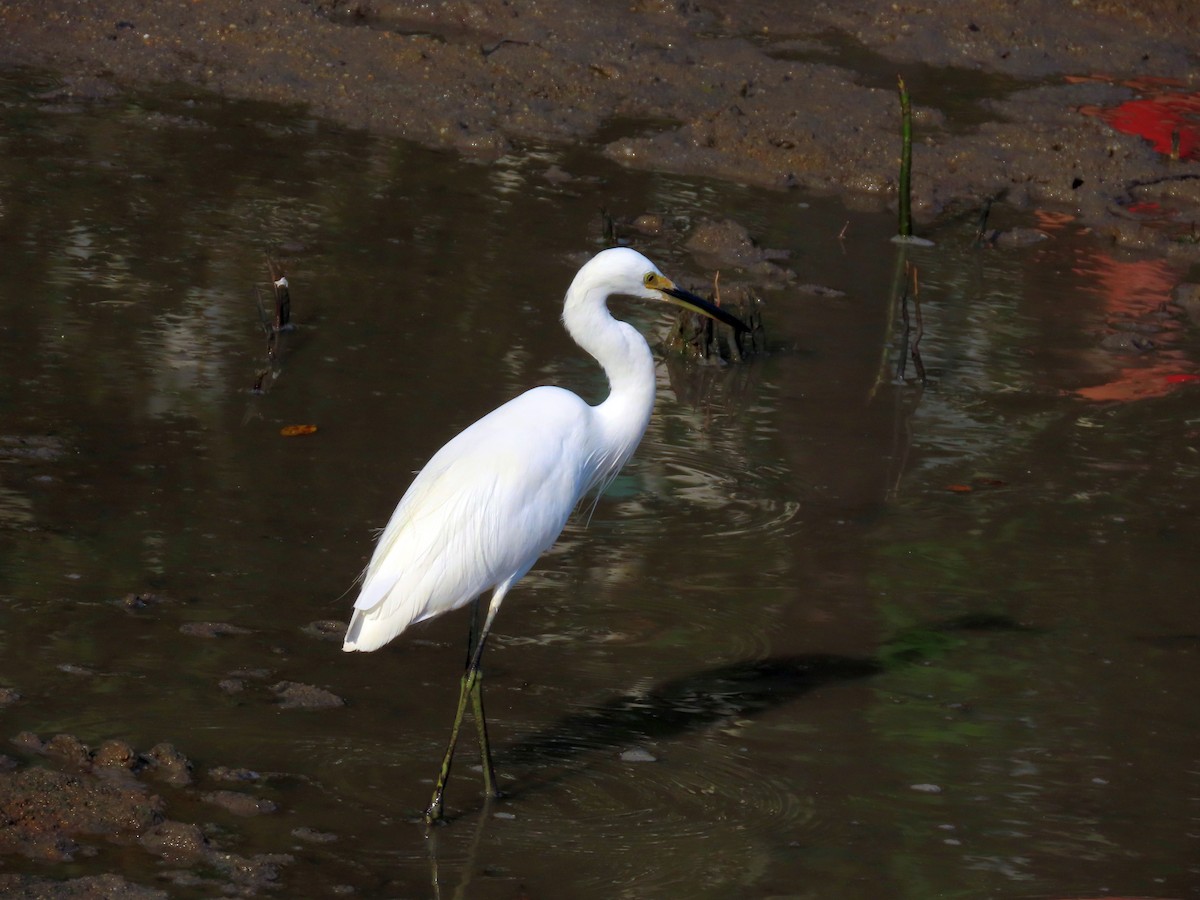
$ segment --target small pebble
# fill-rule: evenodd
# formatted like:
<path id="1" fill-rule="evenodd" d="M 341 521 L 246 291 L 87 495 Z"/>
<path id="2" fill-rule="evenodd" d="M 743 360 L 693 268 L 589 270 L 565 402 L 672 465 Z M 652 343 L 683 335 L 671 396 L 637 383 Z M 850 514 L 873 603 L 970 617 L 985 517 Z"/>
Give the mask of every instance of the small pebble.
<path id="1" fill-rule="evenodd" d="M 151 771 L 154 776 L 170 784 L 181 786 L 191 784 L 192 763 L 171 744 L 166 742 L 160 742 L 143 754 L 143 759 L 151 765 Z"/>
<path id="2" fill-rule="evenodd" d="M 139 756 L 130 745 L 124 741 L 117 739 L 110 739 L 103 742 L 96 750 L 91 753 L 91 760 L 93 767 L 99 768 L 122 769 L 134 770 L 139 763 Z"/>
<path id="3" fill-rule="evenodd" d="M 215 638 L 225 636 L 251 634 L 250 630 L 227 623 L 213 622 L 192 622 L 182 625 L 179 629 L 181 633 L 190 636 L 206 638 Z"/>
<path id="4" fill-rule="evenodd" d="M 319 620 L 308 623 L 301 631 L 318 639 L 338 642 L 342 641 L 345 635 L 347 626 L 345 622 L 338 620 Z"/>
<path id="5" fill-rule="evenodd" d="M 76 737 L 66 734 L 58 734 L 47 741 L 43 747 L 43 752 L 47 755 L 65 762 L 79 766 L 85 766 L 90 760 L 89 749 Z"/>
<path id="6" fill-rule="evenodd" d="M 657 758 L 643 748 L 634 748 L 623 752 L 619 755 L 621 760 L 627 762 L 656 762 Z"/>
<path id="7" fill-rule="evenodd" d="M 217 766 L 209 769 L 207 773 L 210 778 L 221 781 L 228 781 L 244 783 L 249 782 L 256 782 L 262 780 L 262 775 L 256 771 L 241 767 L 234 768 L 223 766 Z"/>
<path id="8" fill-rule="evenodd" d="M 226 790 L 219 790 L 205 794 L 200 798 L 205 802 L 218 806 L 236 815 L 245 817 L 278 811 L 278 806 L 272 801 L 255 797 L 251 795 L 239 792 Z"/>
<path id="9" fill-rule="evenodd" d="M 340 697 L 325 689 L 302 683 L 287 681 L 282 681 L 270 687 L 279 701 L 280 706 L 284 708 L 322 709 L 342 707 L 346 702 Z"/>
<path id="10" fill-rule="evenodd" d="M 87 677 L 94 676 L 96 671 L 86 666 L 68 663 L 62 663 L 56 667 L 61 671 L 68 674 Z"/>
<path id="11" fill-rule="evenodd" d="M 22 731 L 11 739 L 11 743 L 18 748 L 33 752 L 39 753 L 43 752 L 44 744 L 37 734 L 30 731 Z"/>
<path id="12" fill-rule="evenodd" d="M 922 783 L 918 784 L 914 784 L 910 786 L 911 789 L 920 792 L 937 794 L 942 792 L 942 789 L 939 785 L 927 783 Z"/>
<path id="13" fill-rule="evenodd" d="M 307 826 L 303 826 L 292 830 L 291 835 L 297 838 L 314 843 L 327 843 L 337 841 L 337 835 L 329 832 L 321 832 Z"/>

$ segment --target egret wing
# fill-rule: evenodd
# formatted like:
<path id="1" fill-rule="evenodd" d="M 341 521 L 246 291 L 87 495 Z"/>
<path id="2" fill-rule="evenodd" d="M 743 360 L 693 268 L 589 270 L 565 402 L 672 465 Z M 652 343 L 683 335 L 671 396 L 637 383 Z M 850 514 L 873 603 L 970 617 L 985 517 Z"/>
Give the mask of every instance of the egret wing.
<path id="1" fill-rule="evenodd" d="M 516 582 L 557 538 L 587 482 L 589 407 L 568 391 L 546 387 L 525 393 L 467 428 L 442 448 L 423 469 L 402 498 L 380 538 L 366 572 L 347 638 L 347 649 L 369 650 L 388 642 L 411 624 L 459 607 L 495 585 Z"/>

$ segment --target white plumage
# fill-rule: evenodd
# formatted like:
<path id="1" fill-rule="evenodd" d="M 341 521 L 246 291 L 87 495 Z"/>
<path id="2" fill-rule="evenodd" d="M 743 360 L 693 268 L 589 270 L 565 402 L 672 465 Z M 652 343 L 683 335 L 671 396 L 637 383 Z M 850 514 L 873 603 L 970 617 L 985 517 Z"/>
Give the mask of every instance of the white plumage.
<path id="1" fill-rule="evenodd" d="M 479 690 L 478 665 L 486 637 L 505 594 L 555 541 L 580 497 L 593 488 L 603 489 L 630 457 L 647 428 L 655 396 L 654 362 L 648 345 L 634 327 L 611 317 L 605 302 L 613 293 L 676 303 L 745 330 L 741 321 L 671 283 L 646 257 L 626 247 L 602 251 L 580 269 L 567 291 L 562 319 L 571 337 L 604 367 L 610 386 L 609 397 L 594 407 L 562 388 L 543 386 L 527 391 L 466 428 L 438 451 L 415 478 L 384 529 L 365 573 L 343 647 L 347 651 L 374 651 L 404 632 L 410 625 L 463 606 L 492 589 L 488 612 L 464 680 L 451 743 L 427 818 L 440 817 L 442 793 L 467 697 Z M 481 696 L 475 694 L 487 785 L 491 787 L 491 767 L 482 720 Z"/>

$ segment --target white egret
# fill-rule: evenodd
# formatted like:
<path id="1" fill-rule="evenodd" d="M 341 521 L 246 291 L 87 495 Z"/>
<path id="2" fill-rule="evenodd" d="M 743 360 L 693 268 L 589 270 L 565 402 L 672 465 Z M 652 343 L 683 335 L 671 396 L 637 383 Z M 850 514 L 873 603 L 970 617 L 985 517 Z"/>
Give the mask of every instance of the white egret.
<path id="1" fill-rule="evenodd" d="M 481 593 L 493 590 L 482 627 L 468 646 L 468 659 L 448 748 L 425 819 L 431 823 L 442 816 L 443 795 L 466 705 L 470 698 L 479 734 L 485 790 L 494 796 L 494 774 L 483 711 L 480 662 L 487 636 L 506 593 L 556 540 L 579 499 L 592 488 L 602 492 L 630 457 L 647 428 L 655 396 L 654 362 L 648 344 L 632 325 L 612 318 L 605 303 L 611 294 L 671 302 L 733 326 L 739 333 L 747 328 L 738 318 L 678 287 L 641 254 L 627 247 L 603 250 L 580 269 L 566 293 L 562 320 L 570 336 L 603 366 L 611 391 L 604 401 L 592 407 L 567 389 L 539 386 L 507 402 L 457 435 L 430 459 L 403 496 L 382 533 L 365 573 L 344 643 L 344 651 L 374 651 L 404 632 L 409 626 L 474 602 L 472 632 L 476 627 Z"/>

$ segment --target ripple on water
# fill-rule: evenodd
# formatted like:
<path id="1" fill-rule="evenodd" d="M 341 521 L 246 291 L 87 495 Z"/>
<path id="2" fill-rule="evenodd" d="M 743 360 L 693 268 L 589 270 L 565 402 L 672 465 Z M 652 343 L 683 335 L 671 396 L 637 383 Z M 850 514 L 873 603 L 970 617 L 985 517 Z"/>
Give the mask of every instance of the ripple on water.
<path id="1" fill-rule="evenodd" d="M 504 842 L 506 856 L 522 852 L 539 856 L 569 855 L 575 884 L 613 885 L 617 894 L 654 895 L 654 888 L 685 884 L 737 885 L 767 863 L 782 845 L 812 842 L 820 828 L 814 800 L 798 769 L 786 762 L 776 768 L 763 766 L 761 748 L 752 746 L 765 736 L 759 728 L 747 728 L 747 718 L 776 707 L 830 679 L 862 677 L 871 667 L 854 661 L 783 657 L 713 667 L 630 692 L 559 718 L 554 724 L 500 748 L 496 760 L 509 798 L 496 809 L 514 814 L 491 831 L 493 839 Z"/>
<path id="2" fill-rule="evenodd" d="M 504 825 L 503 841 L 508 846 L 539 854 L 568 852 L 579 872 L 578 887 L 585 892 L 593 884 L 599 896 L 607 886 L 617 895 L 653 895 L 662 889 L 685 884 L 736 885 L 768 865 L 772 849 L 812 829 L 814 802 L 785 778 L 758 773 L 744 752 L 723 736 L 680 747 L 647 749 L 654 761 L 631 761 L 610 748 L 583 771 L 575 771 L 536 798 L 530 795 L 514 807 L 517 817 Z"/>
<path id="3" fill-rule="evenodd" d="M 784 847 L 824 842 L 826 828 L 801 768 L 777 755 L 765 766 L 762 741 L 778 741 L 781 733 L 751 724 L 753 719 L 822 684 L 870 674 L 871 663 L 837 658 L 780 657 L 711 667 L 611 697 L 602 703 L 570 711 L 546 725 L 529 724 L 524 736 L 507 738 L 518 725 L 510 721 L 494 736 L 496 764 L 505 799 L 485 806 L 480 798 L 473 730 L 468 723 L 459 745 L 460 761 L 447 796 L 450 827 L 436 830 L 436 847 L 400 829 L 389 843 L 359 848 L 372 868 L 434 865 L 449 881 L 493 866 L 519 877 L 523 871 L 562 872 L 581 896 L 669 896 L 669 889 L 682 885 L 728 888 L 760 878 Z M 374 741 L 338 739 L 337 764 L 328 767 L 326 790 L 361 795 L 352 816 L 361 829 L 364 815 L 397 824 L 411 817 L 413 799 L 423 800 L 439 754 L 429 731 L 388 728 L 377 731 Z M 399 801 L 394 781 L 408 781 Z M 335 748 L 313 748 L 318 759 Z M 378 717 L 368 713 L 363 722 L 374 726 Z"/>
<path id="4" fill-rule="evenodd" d="M 787 493 L 785 470 L 768 466 L 748 467 L 731 476 L 717 471 L 711 460 L 698 451 L 669 448 L 650 465 L 639 465 L 619 478 L 593 511 L 585 506 L 568 524 L 555 546 L 521 582 L 505 608 L 492 639 L 493 646 L 560 645 L 573 647 L 572 664 L 585 670 L 615 665 L 605 648 L 638 647 L 670 649 L 720 646 L 724 657 L 757 658 L 771 653 L 772 612 L 760 589 L 750 607 L 741 592 L 752 568 L 754 583 L 784 584 L 795 563 L 788 543 L 799 518 L 800 502 Z M 679 577 L 679 548 L 696 555 L 696 568 L 685 580 Z M 747 553 L 746 540 L 753 540 L 753 553 Z"/>
<path id="5" fill-rule="evenodd" d="M 687 530 L 692 538 L 699 539 L 751 534 L 762 540 L 786 535 L 801 509 L 800 496 L 785 466 L 741 461 L 734 462 L 700 448 L 657 445 L 648 447 L 640 458 L 612 484 L 590 518 L 589 529 L 604 536 L 606 532 L 638 537 Z"/>

